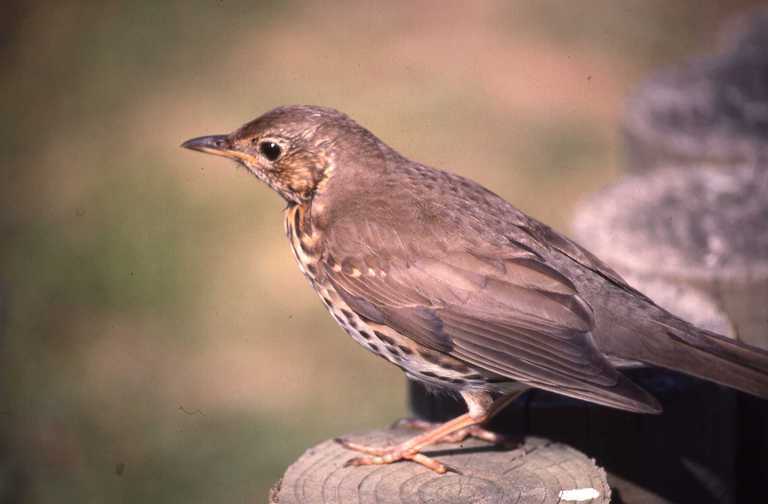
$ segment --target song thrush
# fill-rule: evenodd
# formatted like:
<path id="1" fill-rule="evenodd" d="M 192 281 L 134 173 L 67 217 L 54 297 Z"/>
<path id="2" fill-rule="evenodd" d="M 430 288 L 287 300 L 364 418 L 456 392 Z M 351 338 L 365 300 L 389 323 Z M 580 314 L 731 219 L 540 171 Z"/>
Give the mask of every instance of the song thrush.
<path id="1" fill-rule="evenodd" d="M 427 445 L 483 423 L 525 388 L 535 387 L 631 412 L 660 413 L 661 407 L 655 399 L 616 369 L 628 361 L 638 361 L 679 371 L 768 398 L 768 353 L 692 326 L 657 306 L 591 253 L 471 180 L 408 160 L 344 114 L 331 109 L 311 106 L 291 106 L 274 109 L 230 134 L 191 138 L 183 147 L 234 159 L 286 200 L 285 229 L 298 264 L 333 317 L 358 343 L 401 368 L 410 378 L 462 394 L 468 413 L 393 447 L 374 447 L 345 442 L 346 447 L 365 453 L 354 464 L 382 464 L 408 458 L 442 473 L 447 468 L 419 452 Z"/>

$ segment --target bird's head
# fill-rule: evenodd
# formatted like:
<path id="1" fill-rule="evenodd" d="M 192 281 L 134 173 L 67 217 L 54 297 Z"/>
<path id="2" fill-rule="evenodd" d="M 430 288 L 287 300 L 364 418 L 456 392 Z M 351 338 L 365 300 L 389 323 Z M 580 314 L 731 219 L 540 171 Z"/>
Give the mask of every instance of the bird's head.
<path id="1" fill-rule="evenodd" d="M 288 106 L 274 109 L 229 134 L 205 136 L 191 139 L 183 143 L 182 147 L 233 159 L 280 194 L 287 201 L 300 204 L 311 200 L 323 181 L 330 177 L 334 167 L 334 152 L 339 149 L 338 142 L 346 136 L 357 136 L 366 131 L 345 115 L 332 109 L 312 106 Z"/>

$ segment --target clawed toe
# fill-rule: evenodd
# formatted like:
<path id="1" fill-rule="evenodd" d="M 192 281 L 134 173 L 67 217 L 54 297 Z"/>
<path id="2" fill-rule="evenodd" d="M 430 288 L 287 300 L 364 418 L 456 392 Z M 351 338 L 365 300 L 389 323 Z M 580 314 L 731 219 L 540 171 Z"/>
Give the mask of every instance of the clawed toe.
<path id="1" fill-rule="evenodd" d="M 439 474 L 450 472 L 461 474 L 459 470 L 453 467 L 447 466 L 421 453 L 421 449 L 428 444 L 437 443 L 459 443 L 468 437 L 473 437 L 511 449 L 519 446 L 519 440 L 489 431 L 476 425 L 471 425 L 438 437 L 428 437 L 423 434 L 412 439 L 399 444 L 385 447 L 371 446 L 355 442 L 342 438 L 337 438 L 333 441 L 348 449 L 365 455 L 353 458 L 344 463 L 344 467 L 352 467 L 368 465 L 379 465 L 388 464 L 404 460 L 409 460 L 420 464 Z M 419 428 L 427 428 L 433 425 L 428 422 L 417 420 L 401 420 L 395 425 Z"/>
<path id="2" fill-rule="evenodd" d="M 393 463 L 402 460 L 409 460 L 417 463 L 439 474 L 443 474 L 447 472 L 452 472 L 458 474 L 462 474 L 459 470 L 453 467 L 445 465 L 419 452 L 405 452 L 393 451 L 380 456 L 369 456 L 357 457 L 347 460 L 342 467 L 353 467 L 369 465 L 381 465 Z"/>
<path id="3" fill-rule="evenodd" d="M 333 440 L 337 443 L 350 450 L 359 452 L 375 456 L 381 456 L 385 455 L 388 450 L 387 448 L 378 447 L 374 447 L 357 443 L 341 438 L 337 438 Z"/>
<path id="4" fill-rule="evenodd" d="M 467 413 L 452 420 L 436 426 L 420 420 L 401 420 L 395 425 L 402 426 L 410 426 L 418 428 L 429 428 L 426 432 L 415 436 L 398 444 L 386 447 L 369 446 L 340 438 L 334 440 L 347 449 L 362 453 L 366 456 L 354 458 L 344 463 L 345 467 L 351 466 L 388 464 L 402 460 L 410 460 L 426 467 L 439 474 L 443 474 L 449 471 L 460 474 L 457 469 L 445 465 L 424 455 L 421 450 L 427 446 L 447 440 L 454 442 L 462 440 L 470 435 L 493 442 L 498 442 L 500 436 L 481 429 L 476 426 L 487 419 L 487 415 L 473 415 Z"/>
<path id="5" fill-rule="evenodd" d="M 343 465 L 344 468 L 351 467 L 355 467 L 365 465 L 371 465 L 373 462 L 367 461 L 365 457 L 357 457 L 347 460 Z"/>
<path id="6" fill-rule="evenodd" d="M 342 438 L 337 438 L 333 440 L 347 449 L 365 454 L 365 456 L 357 457 L 348 460 L 344 463 L 344 467 L 352 467 L 368 465 L 379 465 L 388 464 L 404 460 L 410 460 L 426 467 L 439 474 L 443 474 L 450 471 L 461 475 L 459 470 L 445 465 L 421 453 L 406 442 L 398 445 L 386 447 L 376 447 L 353 442 Z"/>

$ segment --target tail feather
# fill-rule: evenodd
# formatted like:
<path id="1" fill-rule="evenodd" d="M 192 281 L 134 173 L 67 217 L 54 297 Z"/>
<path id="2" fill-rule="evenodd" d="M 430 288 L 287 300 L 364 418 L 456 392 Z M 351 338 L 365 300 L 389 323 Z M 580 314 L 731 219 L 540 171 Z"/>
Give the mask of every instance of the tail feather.
<path id="1" fill-rule="evenodd" d="M 676 327 L 665 321 L 656 320 L 662 334 L 675 343 L 676 354 L 691 353 L 691 365 L 677 369 L 686 373 L 749 393 L 759 397 L 768 399 L 768 351 L 747 345 L 721 335 L 701 329 L 677 319 Z M 690 362 L 687 358 L 684 363 Z"/>
<path id="2" fill-rule="evenodd" d="M 677 371 L 733 388 L 768 400 L 768 351 L 750 346 L 718 334 L 698 328 L 660 309 L 653 316 L 643 320 L 640 325 L 629 328 L 616 321 L 614 334 L 607 334 L 598 340 L 598 346 L 607 354 L 624 359 L 639 361 Z"/>

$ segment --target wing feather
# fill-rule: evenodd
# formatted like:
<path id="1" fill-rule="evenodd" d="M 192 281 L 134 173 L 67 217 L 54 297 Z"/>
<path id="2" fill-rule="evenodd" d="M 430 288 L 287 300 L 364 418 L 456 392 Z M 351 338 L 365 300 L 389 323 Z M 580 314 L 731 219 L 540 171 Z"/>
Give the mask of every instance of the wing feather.
<path id="1" fill-rule="evenodd" d="M 364 317 L 392 327 L 425 347 L 448 354 L 480 368 L 545 389 L 633 411 L 656 412 L 660 408 L 653 398 L 620 374 L 595 347 L 591 334 L 595 324 L 591 308 L 578 294 L 575 284 L 529 247 L 493 247 L 483 244 L 473 248 L 431 243 L 429 235 L 410 240 L 375 222 L 346 221 L 327 241 L 323 262 L 323 274 L 352 308 Z"/>

